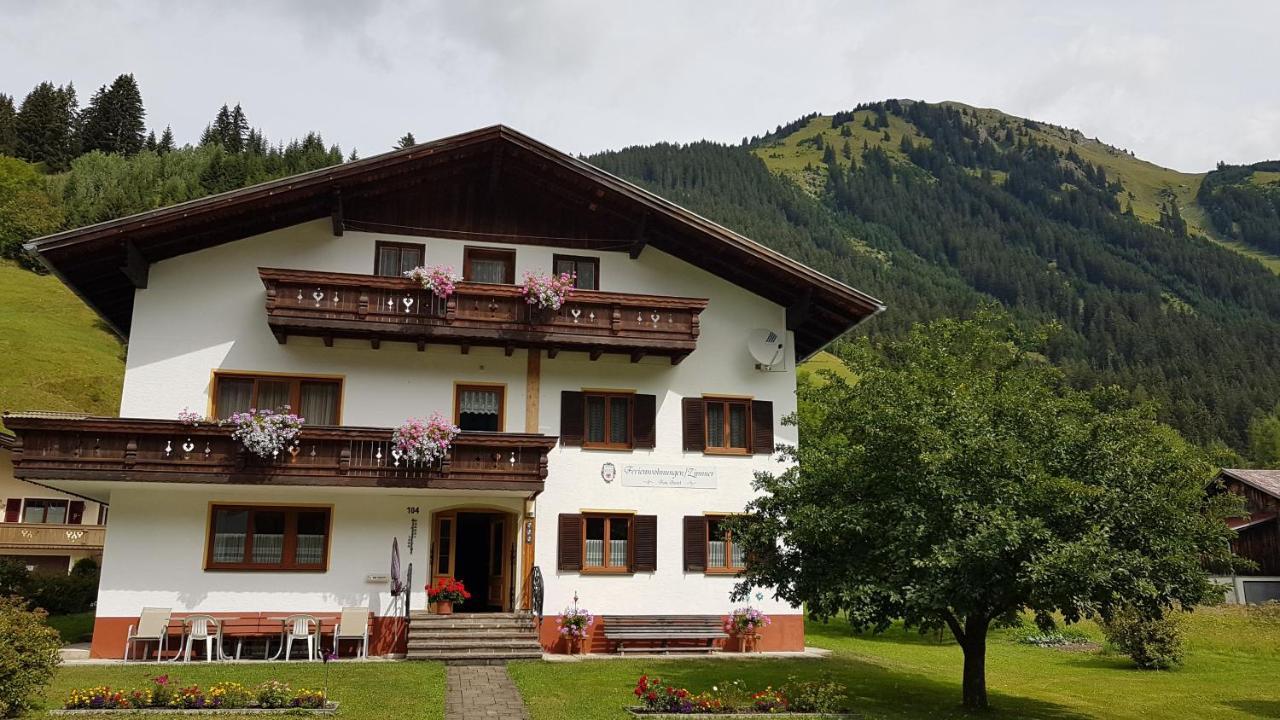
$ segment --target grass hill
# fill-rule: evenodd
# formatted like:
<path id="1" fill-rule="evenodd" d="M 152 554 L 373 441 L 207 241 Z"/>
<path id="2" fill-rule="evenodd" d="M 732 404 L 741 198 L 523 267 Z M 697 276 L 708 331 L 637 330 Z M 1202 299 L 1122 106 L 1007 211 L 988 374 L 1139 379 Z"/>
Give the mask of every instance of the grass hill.
<path id="1" fill-rule="evenodd" d="M 103 326 L 92 311 L 55 278 L 26 271 L 7 261 L 0 261 L 0 410 L 42 409 L 114 415 L 118 412 L 124 365 L 123 347 L 117 337 Z"/>

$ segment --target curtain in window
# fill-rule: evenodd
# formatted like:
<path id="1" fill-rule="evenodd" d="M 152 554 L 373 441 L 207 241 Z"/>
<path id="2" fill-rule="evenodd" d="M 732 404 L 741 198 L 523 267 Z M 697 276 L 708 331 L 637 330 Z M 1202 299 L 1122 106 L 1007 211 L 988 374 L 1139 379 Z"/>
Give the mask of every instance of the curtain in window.
<path id="1" fill-rule="evenodd" d="M 724 438 L 724 403 L 707 403 L 706 407 L 707 419 L 707 445 L 713 447 L 725 447 Z"/>
<path id="2" fill-rule="evenodd" d="M 481 283 L 502 284 L 506 282 L 506 272 L 507 262 L 500 260 L 471 258 L 471 275 L 470 280 Z"/>
<path id="3" fill-rule="evenodd" d="M 746 409 L 744 405 L 729 405 L 729 426 L 730 437 L 729 447 L 738 448 L 743 448 L 747 447 L 746 429 L 747 424 L 746 419 Z"/>
<path id="4" fill-rule="evenodd" d="M 295 553 L 295 563 L 300 564 L 316 565 L 322 563 L 325 543 L 326 517 L 325 513 L 319 512 L 299 512 L 297 516 L 297 539 Z"/>
<path id="5" fill-rule="evenodd" d="M 627 540 L 610 540 L 610 558 L 609 567 L 625 567 L 627 563 Z"/>
<path id="6" fill-rule="evenodd" d="M 629 423 L 630 419 L 629 402 L 626 398 L 611 398 L 609 409 L 610 417 L 609 442 L 626 444 L 629 439 Z"/>
<path id="7" fill-rule="evenodd" d="M 220 419 L 224 419 L 237 412 L 246 412 L 251 408 L 252 399 L 253 381 L 248 379 L 220 378 L 217 383 L 216 411 Z"/>
<path id="8" fill-rule="evenodd" d="M 464 390 L 461 392 L 459 413 L 498 415 L 500 411 L 500 393 L 496 390 Z"/>
<path id="9" fill-rule="evenodd" d="M 379 248 L 378 253 L 378 275 L 383 276 L 395 276 L 399 274 L 400 262 L 400 253 L 399 248 L 384 246 Z"/>
<path id="10" fill-rule="evenodd" d="M 582 263 L 575 263 L 577 276 L 575 286 L 581 289 L 598 289 L 596 274 L 596 264 L 584 262 Z"/>
<path id="11" fill-rule="evenodd" d="M 708 566 L 717 568 L 726 566 L 726 542 L 722 539 L 720 540 L 711 540 L 708 544 Z"/>
<path id="12" fill-rule="evenodd" d="M 280 410 L 290 403 L 290 382 L 286 381 L 266 380 L 258 380 L 257 397 L 257 410 Z M 297 408 L 291 409 L 296 412 Z"/>
<path id="13" fill-rule="evenodd" d="M 331 425 L 337 422 L 338 388 L 337 383 L 321 382 L 305 382 L 301 384 L 300 397 L 300 407 L 298 411 L 308 425 Z"/>
<path id="14" fill-rule="evenodd" d="M 735 543 L 732 548 L 732 567 L 745 567 L 745 548 Z"/>
<path id="15" fill-rule="evenodd" d="M 586 440 L 593 442 L 605 442 L 605 398 L 596 396 L 588 396 L 586 400 Z"/>
<path id="16" fill-rule="evenodd" d="M 275 564 L 282 562 L 283 556 L 285 517 L 283 512 L 273 511 L 256 511 L 253 516 L 252 563 Z"/>
<path id="17" fill-rule="evenodd" d="M 248 515 L 248 511 L 227 511 L 223 510 L 216 513 L 214 524 L 215 531 L 214 536 L 213 561 L 219 563 L 234 563 L 243 561 L 245 545 Z"/>

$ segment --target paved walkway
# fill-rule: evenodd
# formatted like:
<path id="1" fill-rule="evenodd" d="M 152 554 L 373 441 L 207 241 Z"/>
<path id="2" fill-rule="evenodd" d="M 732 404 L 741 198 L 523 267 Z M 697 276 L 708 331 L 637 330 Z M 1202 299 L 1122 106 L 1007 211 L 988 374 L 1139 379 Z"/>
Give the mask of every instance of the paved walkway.
<path id="1" fill-rule="evenodd" d="M 449 665 L 447 669 L 447 679 L 445 705 L 445 720 L 529 720 L 518 690 L 510 678 L 504 665 Z"/>

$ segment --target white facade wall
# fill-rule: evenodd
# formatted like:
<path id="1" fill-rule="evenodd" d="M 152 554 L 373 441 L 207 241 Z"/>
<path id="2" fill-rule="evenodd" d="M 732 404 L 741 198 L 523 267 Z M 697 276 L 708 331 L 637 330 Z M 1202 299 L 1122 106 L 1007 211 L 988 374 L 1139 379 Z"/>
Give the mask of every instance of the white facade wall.
<path id="1" fill-rule="evenodd" d="M 742 395 L 773 402 L 776 440 L 795 443 L 795 429 L 779 421 L 795 410 L 795 379 L 791 337 L 786 372 L 757 372 L 745 346 L 750 329 L 784 327 L 784 308 L 650 247 L 635 261 L 625 254 L 515 245 L 517 278 L 526 270 L 550 271 L 553 253 L 599 256 L 601 290 L 708 298 L 697 349 L 676 367 L 663 358 L 647 358 L 634 365 L 626 356 L 606 355 L 591 363 L 585 353 L 561 352 L 555 360 L 542 357 L 538 432 L 559 435 L 560 391 L 588 388 L 628 390 L 657 395 L 657 449 L 622 452 L 561 448 L 551 451 L 545 492 L 538 498 L 536 559 L 546 579 L 546 610 L 555 612 L 578 592 L 585 607 L 609 614 L 714 613 L 728 610 L 732 579 L 682 571 L 682 516 L 741 510 L 752 495 L 753 471 L 780 468 L 769 456 L 729 457 L 682 452 L 681 397 L 708 394 Z M 464 356 L 457 346 L 435 345 L 420 353 L 412 344 L 384 342 L 378 351 L 365 342 L 338 339 L 330 349 L 314 338 L 292 338 L 278 345 L 267 326 L 258 266 L 369 274 L 377 239 L 425 243 L 427 264 L 450 264 L 461 271 L 464 246 L 494 244 L 352 232 L 335 238 L 324 219 L 154 263 L 147 288 L 137 292 L 120 415 L 172 419 L 182 409 L 211 410 L 212 370 L 343 376 L 343 425 L 396 426 L 409 416 L 452 415 L 455 382 L 506 383 L 505 431 L 525 432 L 526 352 L 505 357 L 501 349 L 474 347 Z M 237 486 L 174 488 L 149 485 L 112 493 L 112 532 L 107 544 L 99 615 L 131 615 L 146 603 L 191 610 L 333 609 L 362 596 L 382 608 L 386 601 L 363 580 L 368 573 L 385 572 L 391 536 L 407 534 L 406 497 L 422 508 L 416 554 L 427 552 L 430 509 L 460 504 L 462 498 L 407 491 L 344 491 L 293 488 L 270 490 Z M 334 502 L 334 554 L 327 574 L 202 572 L 208 502 L 242 502 L 260 495 L 271 502 Z M 617 578 L 556 571 L 556 515 L 613 508 L 658 516 L 658 572 Z M 716 467 L 719 478 L 715 490 L 629 488 L 600 478 L 604 462 Z M 752 603 L 774 613 L 788 611 L 766 594 Z M 151 555 L 164 560 L 144 569 L 136 563 Z M 167 511 L 160 518 L 152 511 L 161 498 Z M 517 499 L 505 498 L 513 510 L 521 507 Z M 414 567 L 427 566 L 423 554 Z"/>

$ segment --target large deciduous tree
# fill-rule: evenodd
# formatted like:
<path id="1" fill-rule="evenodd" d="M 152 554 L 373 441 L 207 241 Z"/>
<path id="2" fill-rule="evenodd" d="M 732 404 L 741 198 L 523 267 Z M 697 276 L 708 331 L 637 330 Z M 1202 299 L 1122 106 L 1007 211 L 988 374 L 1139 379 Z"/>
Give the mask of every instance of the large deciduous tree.
<path id="1" fill-rule="evenodd" d="M 1088 617 L 1106 618 L 1123 606 L 1155 618 L 1172 607 L 1191 607 L 1216 595 L 1204 569 L 1206 562 L 1229 563 L 1229 531 L 1222 519 L 1236 506 L 1233 497 L 1205 493 L 1212 471 L 1199 452 L 1117 389 L 1075 390 L 1037 352 L 1045 333 L 1022 333 L 1003 313 L 987 308 L 970 320 L 941 320 L 915 327 L 904 339 L 876 344 L 863 339 L 844 354 L 854 381 L 829 374 L 824 383 L 801 384 L 798 446 L 781 450 L 795 465 L 778 475 L 761 474 L 756 483 L 765 492 L 736 523 L 735 536 L 752 558 L 735 592 L 739 599 L 763 585 L 822 620 L 843 613 L 856 629 L 884 630 L 896 619 L 923 630 L 948 627 L 964 653 L 963 703 L 970 708 L 986 707 L 985 645 L 991 626 L 1028 610 L 1046 626 L 1057 612 L 1069 623 Z"/>

